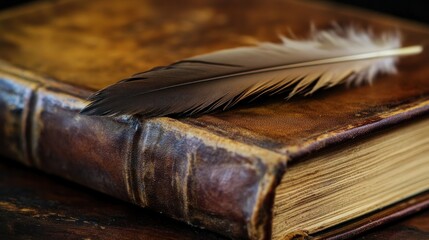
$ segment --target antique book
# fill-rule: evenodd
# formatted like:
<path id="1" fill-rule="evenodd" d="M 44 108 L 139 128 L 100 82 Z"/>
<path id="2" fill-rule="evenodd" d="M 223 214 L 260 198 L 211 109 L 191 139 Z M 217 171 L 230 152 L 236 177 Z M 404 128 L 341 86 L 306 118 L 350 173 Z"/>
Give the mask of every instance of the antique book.
<path id="1" fill-rule="evenodd" d="M 37 240 L 52 239 L 73 240 L 77 239 L 110 240 L 164 240 L 169 239 L 194 240 L 198 239 L 215 240 L 227 240 L 227 238 L 206 230 L 201 230 L 157 213 L 149 209 L 136 206 L 91 190 L 55 176 L 48 176 L 39 171 L 20 165 L 5 158 L 0 164 L 0 239 L 9 240 L 28 239 Z"/>
<path id="2" fill-rule="evenodd" d="M 20 165 L 9 160 L 5 160 L 0 163 L 0 239 L 26 239 L 39 240 L 58 238 L 65 240 L 83 239 L 136 240 L 161 240 L 172 239 L 195 240 L 199 239 L 206 240 L 227 240 L 227 238 L 206 230 L 201 230 L 178 221 L 174 220 L 145 208 L 141 208 L 90 190 L 84 187 L 59 178 L 54 176 L 49 176 L 33 169 Z M 355 240 L 377 240 L 381 239 L 398 240 L 408 239 L 419 240 L 426 240 L 429 236 L 429 209 L 417 214 L 373 230 L 352 239 Z"/>
<path id="3" fill-rule="evenodd" d="M 137 72 L 195 55 L 222 49 L 246 45 L 259 41 L 276 41 L 278 34 L 292 29 L 295 34 L 305 36 L 312 20 L 317 26 L 326 27 L 333 21 L 371 26 L 374 31 L 401 30 L 404 46 L 422 44 L 429 35 L 429 28 L 405 21 L 322 2 L 290 1 L 248 1 L 244 4 L 233 1 L 211 1 L 203 2 L 190 0 L 178 2 L 132 1 L 127 2 L 70 0 L 66 1 L 42 1 L 0 13 L 0 154 L 24 164 L 70 180 L 123 200 L 157 211 L 195 226 L 208 229 L 233 238 L 254 239 L 290 239 L 297 238 L 342 239 L 429 206 L 429 120 L 426 115 L 429 109 L 428 49 L 418 55 L 401 59 L 397 75 L 380 75 L 372 85 L 349 88 L 341 86 L 306 97 L 298 97 L 287 101 L 279 97 L 237 107 L 229 111 L 184 118 L 140 118 L 132 116 L 104 117 L 80 115 L 79 111 L 87 104 L 86 98 L 95 91 Z"/>
<path id="4" fill-rule="evenodd" d="M 138 207 L 87 189 L 86 188 L 54 176 L 49 176 L 33 169 L 16 164 L 11 161 L 5 160 L 0 163 L 0 239 L 28 239 L 39 240 L 58 238 L 66 240 L 83 239 L 158 240 L 173 239 L 194 240 L 198 239 L 209 240 L 224 240 L 229 239 L 205 230 L 200 230 L 147 209 Z M 406 239 L 425 240 L 429 238 L 429 209 L 413 216 L 373 230 L 352 239 L 355 240 L 377 240 L 381 239 L 398 240 Z"/>

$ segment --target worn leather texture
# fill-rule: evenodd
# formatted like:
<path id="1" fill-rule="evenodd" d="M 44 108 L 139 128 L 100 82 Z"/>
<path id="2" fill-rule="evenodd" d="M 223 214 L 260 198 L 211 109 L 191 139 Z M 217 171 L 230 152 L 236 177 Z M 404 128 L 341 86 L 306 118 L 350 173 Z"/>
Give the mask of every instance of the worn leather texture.
<path id="1" fill-rule="evenodd" d="M 226 240 L 227 238 L 209 231 L 192 227 L 182 222 L 176 221 L 148 209 L 143 209 L 86 188 L 54 176 L 50 176 L 41 172 L 15 163 L 11 160 L 4 159 L 0 164 L 0 239 L 14 240 L 27 239 L 37 240 L 54 239 L 85 239 L 102 240 L 107 239 L 116 240 L 174 240 L 178 239 L 191 240 Z M 429 211 L 426 210 L 395 223 L 389 224 L 351 238 L 357 240 L 377 240 L 381 239 L 398 240 L 424 240 L 429 238 Z"/>
<path id="2" fill-rule="evenodd" d="M 419 116 L 426 116 L 429 109 L 428 49 L 419 55 L 400 59 L 398 74 L 391 76 L 379 76 L 374 84 L 351 88 L 342 86 L 306 97 L 298 97 L 286 102 L 280 97 L 237 107 L 227 112 L 214 113 L 192 118 L 167 118 L 140 119 L 125 116 L 116 118 L 82 116 L 78 112 L 86 104 L 85 99 L 91 92 L 137 72 L 195 55 L 221 49 L 251 44 L 256 41 L 278 41 L 277 33 L 286 33 L 290 28 L 297 36 L 306 36 L 311 21 L 321 28 L 330 26 L 332 19 L 344 25 L 352 23 L 366 27 L 371 26 L 375 31 L 400 29 L 406 45 L 423 43 L 429 35 L 429 28 L 389 17 L 321 2 L 291 1 L 248 1 L 244 4 L 233 1 L 163 1 L 74 1 L 41 2 L 0 13 L 0 26 L 0 39 L 0 136 L 1 154 L 42 170 L 65 178 L 127 201 L 162 212 L 177 219 L 218 232 L 230 237 L 257 239 L 269 238 L 274 191 L 288 164 L 317 155 L 318 151 L 365 136 Z"/>

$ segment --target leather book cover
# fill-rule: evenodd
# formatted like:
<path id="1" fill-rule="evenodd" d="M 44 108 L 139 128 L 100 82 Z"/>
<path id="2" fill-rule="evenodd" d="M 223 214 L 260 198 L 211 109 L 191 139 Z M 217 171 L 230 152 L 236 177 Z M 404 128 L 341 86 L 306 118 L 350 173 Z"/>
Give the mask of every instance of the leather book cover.
<path id="1" fill-rule="evenodd" d="M 141 208 L 96 192 L 58 177 L 48 176 L 39 171 L 16 164 L 10 160 L 0 161 L 0 239 L 55 239 L 59 238 L 64 240 L 87 239 L 102 240 L 106 239 L 135 240 L 164 240 L 168 239 L 199 240 L 224 240 L 230 239 L 214 233 L 210 231 L 198 229 L 190 226 L 185 223 L 174 220 L 145 208 Z M 429 221 L 429 210 L 413 215 L 413 216 L 353 237 L 354 240 L 377 240 L 381 239 L 398 240 L 408 239 L 421 240 L 428 239 L 429 233 L 428 225 Z M 411 205 L 417 206 L 409 200 L 397 206 Z M 401 212 L 395 209 L 395 216 Z"/>
<path id="2" fill-rule="evenodd" d="M 404 37 L 404 45 L 419 44 L 429 37 L 429 28 L 389 17 L 321 2 L 305 1 L 249 1 L 245 3 L 233 1 L 144 1 L 66 1 L 43 1 L 0 13 L 0 138 L 1 154 L 25 164 L 62 177 L 124 200 L 162 212 L 174 218 L 236 238 L 262 239 L 270 236 L 274 191 L 287 167 L 305 156 L 317 155 L 318 151 L 427 114 L 429 107 L 428 50 L 399 63 L 399 74 L 379 77 L 374 84 L 348 89 L 343 86 L 316 94 L 309 98 L 296 98 L 287 102 L 275 100 L 235 108 L 229 111 L 192 118 L 163 118 L 141 119 L 125 116 L 115 118 L 84 116 L 78 113 L 87 104 L 85 100 L 92 92 L 137 72 L 192 56 L 217 50 L 246 45 L 259 41 L 278 41 L 278 33 L 286 32 L 290 29 L 297 35 L 305 36 L 312 22 L 321 27 L 330 26 L 332 21 L 370 26 L 375 30 L 400 30 Z M 371 219 L 336 232 L 337 237 L 346 232 L 351 235 L 380 223 Z M 419 205 L 408 204 L 403 213 L 428 206 L 428 200 L 421 200 Z M 379 219 L 389 219 L 381 214 Z"/>
<path id="3" fill-rule="evenodd" d="M 62 239 L 66 240 L 85 239 L 102 240 L 106 239 L 135 240 L 164 240 L 168 239 L 199 240 L 225 240 L 229 238 L 204 230 L 189 226 L 185 223 L 174 220 L 145 208 L 141 208 L 90 190 L 84 187 L 56 177 L 46 175 L 39 171 L 16 164 L 10 160 L 0 161 L 0 238 L 9 240 L 16 239 Z M 429 233 L 428 225 L 429 221 L 429 211 L 427 210 L 392 224 L 381 227 L 352 238 L 356 240 L 377 240 L 381 239 L 398 240 L 408 239 L 421 240 L 428 239 Z"/>

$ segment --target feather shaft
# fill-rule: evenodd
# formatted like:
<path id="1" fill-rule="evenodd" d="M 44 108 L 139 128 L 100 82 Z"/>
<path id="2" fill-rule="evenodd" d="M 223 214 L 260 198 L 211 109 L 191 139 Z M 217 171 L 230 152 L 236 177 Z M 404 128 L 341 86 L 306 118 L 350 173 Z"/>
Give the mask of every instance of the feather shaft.
<path id="1" fill-rule="evenodd" d="M 231 74 L 223 76 L 214 77 L 198 81 L 184 83 L 170 86 L 162 88 L 156 89 L 156 91 L 192 84 L 222 79 L 225 78 L 243 76 L 251 74 L 263 73 L 273 71 L 285 70 L 288 69 L 304 67 L 344 62 L 382 58 L 392 56 L 401 56 L 412 55 L 417 54 L 422 52 L 423 50 L 422 46 L 418 45 L 413 45 L 415 46 L 410 46 L 401 48 L 384 50 L 382 51 L 372 52 L 347 56 L 338 57 L 304 62 L 300 63 L 277 66 L 269 68 L 260 69 L 249 71 Z"/>

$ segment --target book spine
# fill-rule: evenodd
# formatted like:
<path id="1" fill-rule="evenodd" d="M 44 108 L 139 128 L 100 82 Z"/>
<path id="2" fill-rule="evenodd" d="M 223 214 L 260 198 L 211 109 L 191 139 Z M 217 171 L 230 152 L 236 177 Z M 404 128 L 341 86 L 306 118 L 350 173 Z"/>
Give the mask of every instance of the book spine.
<path id="1" fill-rule="evenodd" d="M 79 111 L 84 107 L 84 99 L 90 92 L 69 86 L 65 86 L 6 73 L 2 71 L 0 75 L 0 142 L 2 146 L 0 154 L 52 174 L 57 175 L 107 194 L 144 207 L 148 207 L 190 224 L 215 231 L 234 238 L 268 239 L 270 235 L 274 189 L 279 181 L 285 166 L 281 164 L 286 162 L 285 156 L 271 151 L 224 138 L 204 129 L 200 129 L 170 118 L 157 118 L 145 120 L 139 120 L 133 117 L 112 118 L 79 115 Z"/>
<path id="2" fill-rule="evenodd" d="M 37 82 L 27 81 L 19 79 L 13 79 L 16 81 L 10 81 L 10 75 L 1 74 L 0 77 L 0 153 L 4 156 L 18 161 L 26 165 L 30 165 L 28 154 L 28 143 L 26 137 L 29 123 L 26 120 L 28 119 L 30 102 L 32 98 L 34 90 L 39 86 Z"/>

